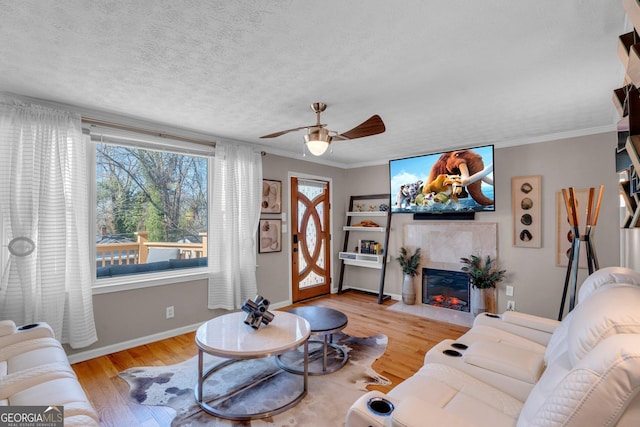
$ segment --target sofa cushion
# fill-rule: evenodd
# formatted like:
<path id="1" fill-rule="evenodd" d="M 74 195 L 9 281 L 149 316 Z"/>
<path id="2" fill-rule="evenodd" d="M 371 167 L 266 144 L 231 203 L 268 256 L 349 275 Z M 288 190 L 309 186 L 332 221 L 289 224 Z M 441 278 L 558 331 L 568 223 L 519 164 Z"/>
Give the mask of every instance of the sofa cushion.
<path id="1" fill-rule="evenodd" d="M 176 259 L 169 260 L 170 268 L 173 269 L 182 268 L 205 267 L 207 266 L 208 258 L 206 257 L 202 257 L 198 258 Z"/>
<path id="2" fill-rule="evenodd" d="M 616 266 L 606 267 L 596 271 L 588 276 L 581 285 L 579 289 L 577 298 L 578 304 L 581 303 L 594 293 L 598 291 L 598 289 L 607 285 L 623 283 L 636 286 L 640 286 L 640 273 L 634 270 L 628 268 Z"/>
<path id="3" fill-rule="evenodd" d="M 178 258 L 179 254 L 179 248 L 149 248 L 147 259 L 146 263 L 151 263 L 158 262 L 167 261 Z"/>
<path id="4" fill-rule="evenodd" d="M 616 286 L 600 291 L 577 306 L 570 322 L 567 335 L 567 343 L 570 360 L 574 365 L 603 340 L 612 335 L 628 333 L 635 334 L 640 334 L 640 287 Z"/>

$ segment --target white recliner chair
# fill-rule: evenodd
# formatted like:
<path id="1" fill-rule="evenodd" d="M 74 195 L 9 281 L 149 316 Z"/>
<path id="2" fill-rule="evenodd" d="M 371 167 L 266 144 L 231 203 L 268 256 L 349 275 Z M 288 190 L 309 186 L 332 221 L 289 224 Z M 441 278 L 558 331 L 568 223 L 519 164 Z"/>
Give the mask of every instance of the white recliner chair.
<path id="1" fill-rule="evenodd" d="M 454 347 L 451 339 L 435 347 L 425 357 L 425 364 L 415 375 L 399 384 L 386 395 L 377 391 L 368 393 L 352 405 L 346 420 L 347 427 L 372 426 L 430 426 L 453 425 L 476 426 L 621 426 L 640 425 L 640 286 L 640 273 L 605 270 L 584 282 L 579 297 L 579 303 L 571 314 L 557 324 L 547 339 L 539 333 L 554 323 L 531 317 L 532 323 L 527 324 L 516 314 L 516 327 L 506 318 L 489 318 L 489 323 L 479 319 L 469 332 L 454 343 L 462 343 L 467 335 L 466 349 Z M 457 351 L 459 357 L 442 354 L 446 350 Z"/>
<path id="2" fill-rule="evenodd" d="M 88 399 L 68 361 L 66 354 L 60 343 L 55 338 L 52 330 L 45 322 L 17 328 L 13 321 L 0 321 L 0 406 L 64 406 L 64 426 L 99 426 L 99 418 Z"/>
<path id="3" fill-rule="evenodd" d="M 562 322 L 517 312 L 505 312 L 500 316 L 489 313 L 478 315 L 471 330 L 455 340 L 445 340 L 433 347 L 425 356 L 425 363 L 443 363 L 461 370 L 499 389 L 504 390 L 518 399 L 524 402 L 547 365 L 545 354 L 550 343 L 552 348 L 566 339 L 566 331 L 576 310 L 574 310 Z M 595 272 L 586 279 L 580 288 L 578 296 L 578 306 L 592 295 L 602 290 L 616 286 L 633 286 L 640 287 L 640 273 L 623 267 L 608 267 Z"/>

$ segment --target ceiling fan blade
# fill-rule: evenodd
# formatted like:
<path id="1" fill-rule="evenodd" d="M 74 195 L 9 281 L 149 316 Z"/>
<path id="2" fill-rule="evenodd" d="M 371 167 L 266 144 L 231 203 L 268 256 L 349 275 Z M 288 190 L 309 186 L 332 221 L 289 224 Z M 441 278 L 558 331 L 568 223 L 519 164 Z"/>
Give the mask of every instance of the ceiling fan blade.
<path id="1" fill-rule="evenodd" d="M 272 138 L 276 137 L 292 132 L 304 129 L 305 129 L 309 126 L 302 126 L 304 127 L 300 127 L 281 131 L 266 135 L 259 137 L 262 138 Z"/>
<path id="2" fill-rule="evenodd" d="M 325 124 L 313 124 L 315 125 L 304 126 L 296 128 L 281 131 L 266 135 L 259 137 L 262 138 L 274 138 L 291 132 L 298 131 L 303 129 L 320 128 L 324 127 L 327 125 Z"/>
<path id="3" fill-rule="evenodd" d="M 346 139 L 354 139 L 374 135 L 385 132 L 386 128 L 382 120 L 379 115 L 374 115 L 359 125 L 348 131 L 333 137 L 337 140 Z"/>

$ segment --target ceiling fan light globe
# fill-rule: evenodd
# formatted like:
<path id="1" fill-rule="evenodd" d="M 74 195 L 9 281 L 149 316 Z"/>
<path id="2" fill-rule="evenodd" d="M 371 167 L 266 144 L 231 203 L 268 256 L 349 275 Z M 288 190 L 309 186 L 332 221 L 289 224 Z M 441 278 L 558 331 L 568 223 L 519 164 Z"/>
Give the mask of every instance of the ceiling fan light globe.
<path id="1" fill-rule="evenodd" d="M 319 129 L 319 130 L 310 132 L 309 134 L 304 136 L 306 146 L 309 151 L 312 154 L 316 156 L 320 156 L 325 153 L 328 148 L 331 141 L 331 137 L 326 129 Z"/>

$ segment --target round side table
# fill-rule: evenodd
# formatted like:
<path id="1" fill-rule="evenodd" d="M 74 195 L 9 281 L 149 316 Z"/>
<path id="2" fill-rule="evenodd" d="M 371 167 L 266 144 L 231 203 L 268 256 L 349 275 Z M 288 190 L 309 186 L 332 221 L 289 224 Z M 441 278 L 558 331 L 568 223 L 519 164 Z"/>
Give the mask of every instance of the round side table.
<path id="1" fill-rule="evenodd" d="M 332 342 L 333 334 L 339 332 L 346 327 L 348 320 L 347 316 L 343 313 L 337 310 L 323 307 L 313 306 L 303 306 L 292 308 L 286 311 L 306 319 L 310 324 L 311 335 L 322 336 L 322 341 L 309 339 L 309 343 L 320 343 L 322 351 L 322 368 L 315 368 L 309 361 L 308 375 L 325 375 L 336 371 L 344 366 L 348 360 L 348 354 L 343 348 Z M 296 367 L 294 361 L 289 360 L 290 353 L 278 355 L 276 361 L 281 368 L 293 373 L 302 374 L 302 370 Z M 336 358 L 331 360 L 332 364 L 328 359 L 328 354 L 329 348 L 333 348 L 337 354 Z M 318 353 L 310 351 L 310 360 L 313 359 L 313 353 Z"/>

